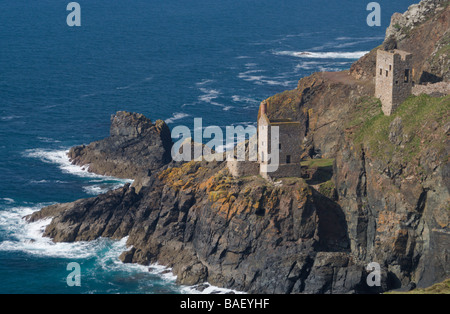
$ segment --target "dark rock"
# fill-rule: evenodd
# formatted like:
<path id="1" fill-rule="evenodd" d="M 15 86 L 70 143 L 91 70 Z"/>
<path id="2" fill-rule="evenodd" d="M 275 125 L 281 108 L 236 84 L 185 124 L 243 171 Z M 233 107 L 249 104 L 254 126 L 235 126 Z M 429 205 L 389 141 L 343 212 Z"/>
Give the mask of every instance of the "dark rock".
<path id="1" fill-rule="evenodd" d="M 197 285 L 193 287 L 191 287 L 200 292 L 202 292 L 209 287 L 211 286 L 207 284 L 201 284 Z"/>
<path id="2" fill-rule="evenodd" d="M 172 142 L 170 130 L 163 120 L 158 120 L 154 123 L 141 114 L 120 111 L 111 117 L 110 137 L 87 145 L 78 146 L 71 149 L 68 154 L 72 163 L 79 165 L 89 165 L 88 170 L 98 174 L 114 176 L 120 178 L 132 179 L 136 180 L 135 186 L 140 188 L 147 183 L 148 177 L 151 172 L 159 169 L 171 161 L 171 154 Z"/>
<path id="3" fill-rule="evenodd" d="M 197 264 L 187 266 L 181 270 L 179 281 L 186 285 L 194 285 L 206 281 L 208 276 L 208 270 L 205 266 L 200 263 L 195 263 Z"/>
<path id="4" fill-rule="evenodd" d="M 119 261 L 120 260 L 124 263 L 132 263 L 134 252 L 135 254 L 136 250 L 137 249 L 133 248 L 128 251 L 124 251 L 119 257 Z"/>
<path id="5" fill-rule="evenodd" d="M 385 40 L 383 44 L 383 48 L 385 51 L 389 51 L 392 50 L 397 49 L 397 41 L 394 36 L 391 36 Z"/>

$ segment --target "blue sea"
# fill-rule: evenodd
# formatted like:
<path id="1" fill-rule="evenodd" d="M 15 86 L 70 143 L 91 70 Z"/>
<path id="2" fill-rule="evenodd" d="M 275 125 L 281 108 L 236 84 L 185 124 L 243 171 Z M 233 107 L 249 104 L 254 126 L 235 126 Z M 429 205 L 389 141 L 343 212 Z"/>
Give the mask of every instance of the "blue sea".
<path id="1" fill-rule="evenodd" d="M 126 238 L 119 241 L 101 239 L 91 242 L 56 244 L 40 235 L 49 221 L 28 224 L 21 218 L 47 205 L 90 197 L 122 185 L 127 181 L 94 175 L 69 163 L 65 153 L 71 146 L 90 143 L 108 136 L 111 115 L 120 110 L 142 113 L 153 120 L 164 119 L 170 126 L 185 125 L 193 129 L 193 118 L 203 118 L 203 126 L 254 125 L 260 101 L 272 95 L 295 88 L 299 79 L 318 71 L 336 71 L 348 69 L 355 60 L 371 49 L 381 44 L 392 13 L 405 11 L 415 0 L 377 1 L 381 6 L 381 27 L 369 27 L 366 22 L 368 1 L 332 0 L 129 0 L 80 0 L 81 14 L 81 27 L 69 27 L 66 23 L 68 1 L 44 0 L 1 0 L 0 5 L 0 293 L 191 293 L 190 288 L 176 285 L 174 277 L 161 266 L 124 265 L 116 259 L 126 248 Z M 78 262 L 81 268 L 81 286 L 68 287 L 66 279 L 70 272 L 66 268 L 70 262 Z"/>

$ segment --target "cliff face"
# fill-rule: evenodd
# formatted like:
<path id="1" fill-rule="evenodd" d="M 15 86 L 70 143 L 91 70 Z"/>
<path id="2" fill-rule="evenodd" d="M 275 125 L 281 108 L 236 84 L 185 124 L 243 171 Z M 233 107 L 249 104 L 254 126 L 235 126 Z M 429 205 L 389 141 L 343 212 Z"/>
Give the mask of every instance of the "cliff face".
<path id="1" fill-rule="evenodd" d="M 367 108 L 358 108 L 365 113 L 364 118 L 356 112 L 358 119 L 349 125 L 341 149 L 337 152 L 334 177 L 339 197 L 339 204 L 344 208 L 349 227 L 352 251 L 359 259 L 369 261 L 379 261 L 384 266 L 393 288 L 398 288 L 413 282 L 419 286 L 428 286 L 449 276 L 450 269 L 448 265 L 450 244 L 449 221 L 449 187 L 449 118 L 450 96 L 435 98 L 423 95 L 409 99 L 399 107 L 393 116 L 387 117 L 377 111 L 370 111 L 370 102 L 366 102 Z"/>
<path id="2" fill-rule="evenodd" d="M 43 234 L 59 241 L 91 240 L 101 236 L 119 239 L 127 236 L 131 249 L 121 255 L 122 262 L 147 264 L 157 262 L 172 267 L 181 284 L 193 285 L 207 281 L 215 285 L 256 293 L 317 293 L 378 292 L 410 285 L 426 286 L 450 276 L 449 259 L 450 235 L 449 122 L 450 96 L 434 97 L 424 95 L 409 98 L 390 118 L 382 115 L 380 102 L 374 98 L 375 49 L 355 63 L 349 71 L 333 73 L 317 73 L 300 80 L 297 89 L 276 95 L 266 100 L 268 118 L 293 118 L 300 122 L 304 157 L 326 157 L 333 161 L 333 178 L 325 185 L 316 187 L 314 180 L 286 178 L 279 183 L 268 182 L 257 176 L 234 179 L 223 163 L 191 162 L 182 164 L 170 161 L 171 134 L 163 121 L 154 123 L 141 115 L 120 112 L 113 117 L 110 138 L 85 146 L 73 148 L 69 154 L 74 164 L 89 165 L 89 170 L 102 174 L 135 179 L 135 183 L 100 196 L 71 203 L 49 206 L 27 218 L 32 221 L 48 217 L 54 218 Z M 384 45 L 394 44 L 415 54 L 416 79 L 430 78 L 447 80 L 449 1 L 429 0 L 401 15 L 395 15 Z M 365 265 L 375 261 L 382 266 L 382 288 L 367 287 Z"/>
<path id="3" fill-rule="evenodd" d="M 193 285 L 207 281 L 214 285 L 257 293 L 339 293 L 364 291 L 364 268 L 356 263 L 350 253 L 350 245 L 344 215 L 339 205 L 323 196 L 307 185 L 303 179 L 284 179 L 282 184 L 274 185 L 261 178 L 251 178 L 232 179 L 223 163 L 190 162 L 178 167 L 172 167 L 152 176 L 150 185 L 142 188 L 138 195 L 129 185 L 101 196 L 72 203 L 50 206 L 27 218 L 31 221 L 50 216 L 54 217 L 44 235 L 63 242 L 90 240 L 100 237 L 121 238 L 129 235 L 128 243 L 132 248 L 121 255 L 122 261 L 145 264 L 156 262 L 172 267 L 181 284 Z"/>
<path id="4" fill-rule="evenodd" d="M 171 161 L 171 149 L 173 144 L 170 130 L 163 120 L 157 120 L 154 124 L 152 121 L 141 114 L 134 114 L 121 111 L 111 117 L 110 137 L 90 144 L 74 147 L 69 152 L 69 157 L 74 165 L 88 166 L 88 170 L 95 173 L 103 175 L 114 176 L 119 178 L 139 180 L 134 185 L 139 186 L 146 183 L 151 172 L 159 169 Z"/>
<path id="5" fill-rule="evenodd" d="M 383 266 L 388 287 L 398 288 L 412 283 L 426 286 L 448 277 L 450 273 L 448 264 L 450 243 L 449 222 L 449 191 L 450 185 L 448 173 L 449 97 L 434 98 L 423 96 L 409 99 L 392 117 L 383 117 L 378 100 L 372 97 L 376 60 L 376 51 L 379 46 L 353 64 L 349 72 L 315 74 L 300 81 L 297 89 L 269 98 L 269 113 L 275 117 L 288 117 L 293 115 L 304 124 L 304 156 L 335 158 L 333 181 L 336 187 L 338 202 L 346 217 L 352 253 L 361 263 L 378 262 Z M 394 14 L 383 46 L 393 46 L 414 53 L 414 81 L 420 82 L 448 81 L 449 69 L 448 43 L 450 14 L 449 1 L 429 0 L 412 6 L 403 14 Z"/>

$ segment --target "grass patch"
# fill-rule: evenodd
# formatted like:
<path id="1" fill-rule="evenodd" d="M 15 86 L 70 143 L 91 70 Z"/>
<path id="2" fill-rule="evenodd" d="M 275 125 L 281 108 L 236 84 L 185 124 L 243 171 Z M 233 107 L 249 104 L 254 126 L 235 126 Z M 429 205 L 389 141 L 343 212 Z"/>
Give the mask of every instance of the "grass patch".
<path id="1" fill-rule="evenodd" d="M 387 294 L 450 294 L 450 279 L 448 279 L 440 283 L 438 283 L 430 287 L 421 289 L 415 289 L 411 291 L 407 292 L 400 292 L 394 291 L 386 293 Z"/>
<path id="2" fill-rule="evenodd" d="M 381 108 L 381 102 L 378 98 L 372 97 L 362 97 L 352 113 L 349 118 L 349 122 L 347 123 L 346 128 L 350 130 L 359 128 L 365 124 L 369 120 L 375 116 L 383 114 Z"/>
<path id="3" fill-rule="evenodd" d="M 333 169 L 334 159 L 322 159 L 311 159 L 300 162 L 302 167 L 307 167 L 306 173 L 309 178 L 306 182 L 311 185 L 320 184 L 330 180 L 333 174 Z"/>
<path id="4" fill-rule="evenodd" d="M 382 113 L 380 104 L 375 108 L 374 100 L 367 99 L 363 101 L 352 118 L 348 128 L 352 128 L 352 133 L 353 141 L 356 146 L 361 145 L 375 158 L 388 162 L 395 160 L 409 162 L 416 158 L 419 154 L 425 150 L 436 149 L 441 152 L 445 152 L 445 134 L 437 129 L 441 127 L 449 121 L 450 100 L 450 96 L 438 97 L 433 97 L 426 95 L 419 96 L 411 96 L 397 108 L 397 110 L 390 116 L 386 116 Z M 402 129 L 400 143 L 393 143 L 389 138 L 391 130 L 391 124 L 398 116 L 401 120 Z"/>
<path id="5" fill-rule="evenodd" d="M 311 168 L 315 168 L 332 167 L 334 162 L 334 159 L 330 159 L 311 159 L 304 161 L 301 162 L 301 166 L 305 166 Z"/>
<path id="6" fill-rule="evenodd" d="M 297 119 L 294 117 L 298 112 L 302 99 L 302 94 L 298 90 L 294 89 L 295 90 L 287 90 L 283 92 L 277 94 L 270 97 L 265 100 L 267 104 L 267 112 L 269 117 L 284 118 L 292 118 L 293 120 Z"/>
<path id="7" fill-rule="evenodd" d="M 330 180 L 320 185 L 318 191 L 325 196 L 331 199 L 334 199 L 335 195 L 335 185 L 333 181 L 334 180 Z"/>

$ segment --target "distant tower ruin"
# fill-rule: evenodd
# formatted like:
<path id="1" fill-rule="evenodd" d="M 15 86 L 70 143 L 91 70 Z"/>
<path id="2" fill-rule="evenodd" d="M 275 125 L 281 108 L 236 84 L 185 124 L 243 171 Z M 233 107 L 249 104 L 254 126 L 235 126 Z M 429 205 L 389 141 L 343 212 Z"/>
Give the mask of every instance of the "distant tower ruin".
<path id="1" fill-rule="evenodd" d="M 376 72 L 376 79 L 375 96 L 381 100 L 382 104 L 382 110 L 386 116 L 391 115 L 398 106 L 400 104 L 411 94 L 413 84 L 412 79 L 413 75 L 412 70 L 412 54 L 401 50 L 396 49 L 387 51 L 381 49 L 377 51 Z"/>

